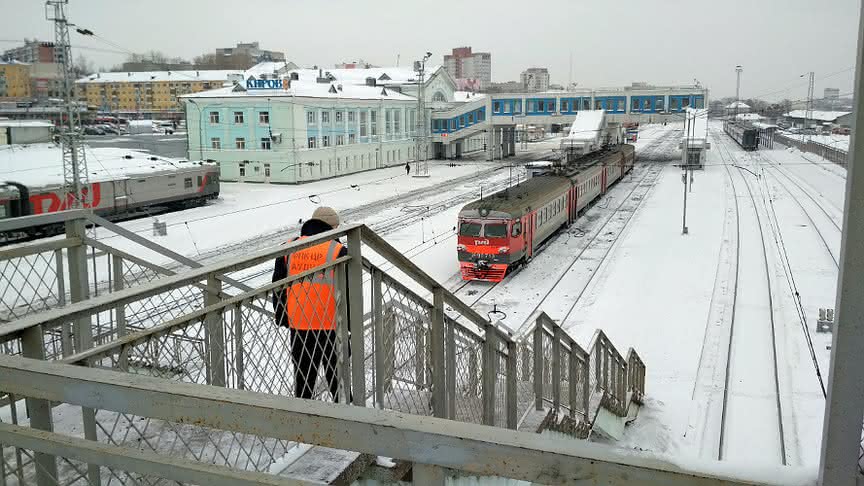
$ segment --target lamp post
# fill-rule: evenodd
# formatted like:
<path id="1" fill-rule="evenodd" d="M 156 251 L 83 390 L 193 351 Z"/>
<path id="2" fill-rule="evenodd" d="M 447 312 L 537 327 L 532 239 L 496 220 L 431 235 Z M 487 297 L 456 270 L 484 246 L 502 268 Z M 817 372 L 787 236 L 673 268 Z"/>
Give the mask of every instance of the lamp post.
<path id="1" fill-rule="evenodd" d="M 418 73 L 417 114 L 415 124 L 415 154 L 416 168 L 414 177 L 429 177 L 428 166 L 426 161 L 427 151 L 427 143 L 428 130 L 426 124 L 425 93 L 425 63 L 433 54 L 427 51 L 421 60 L 414 62 L 414 68 Z"/>
<path id="2" fill-rule="evenodd" d="M 740 84 L 741 74 L 743 70 L 742 65 L 736 65 L 735 69 L 736 73 L 736 98 L 734 110 L 734 113 L 736 120 L 737 118 L 740 101 Z"/>

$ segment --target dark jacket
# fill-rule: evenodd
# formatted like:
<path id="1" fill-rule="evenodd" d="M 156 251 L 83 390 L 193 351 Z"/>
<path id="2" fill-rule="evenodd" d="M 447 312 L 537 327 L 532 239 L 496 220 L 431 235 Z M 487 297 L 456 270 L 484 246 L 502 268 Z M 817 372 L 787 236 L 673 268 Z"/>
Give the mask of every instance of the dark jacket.
<path id="1" fill-rule="evenodd" d="M 285 307 L 286 294 L 284 290 L 280 291 L 274 291 L 272 298 L 276 321 L 277 325 L 284 327 L 289 327 Z M 322 221 L 315 219 L 310 219 L 301 226 L 300 236 L 311 236 L 332 230 L 333 228 Z M 288 277 L 288 269 L 284 257 L 279 256 L 275 260 L 274 270 L 271 282 L 275 282 Z M 337 257 L 342 257 L 347 256 L 347 248 L 343 245 Z M 347 301 L 347 287 L 346 289 L 346 303 Z"/>

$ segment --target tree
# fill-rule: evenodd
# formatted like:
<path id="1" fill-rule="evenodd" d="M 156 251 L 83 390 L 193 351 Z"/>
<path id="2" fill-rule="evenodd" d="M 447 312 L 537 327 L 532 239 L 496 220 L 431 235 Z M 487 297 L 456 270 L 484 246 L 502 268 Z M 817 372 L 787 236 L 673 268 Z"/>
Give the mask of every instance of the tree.
<path id="1" fill-rule="evenodd" d="M 83 54 L 79 54 L 75 60 L 73 64 L 73 71 L 78 78 L 83 77 L 93 73 L 94 71 L 94 66 L 93 62 L 86 58 Z"/>

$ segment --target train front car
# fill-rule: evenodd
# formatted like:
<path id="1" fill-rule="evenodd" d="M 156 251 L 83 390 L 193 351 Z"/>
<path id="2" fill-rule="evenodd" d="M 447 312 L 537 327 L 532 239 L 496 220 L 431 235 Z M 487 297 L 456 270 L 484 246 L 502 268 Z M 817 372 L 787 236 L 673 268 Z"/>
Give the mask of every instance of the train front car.
<path id="1" fill-rule="evenodd" d="M 521 256 L 522 251 L 521 224 L 513 221 L 510 214 L 481 207 L 471 207 L 482 200 L 465 206 L 459 215 L 457 253 L 463 280 L 478 280 L 500 282 L 506 275 L 514 255 Z M 517 234 L 520 238 L 513 238 L 512 234 Z"/>

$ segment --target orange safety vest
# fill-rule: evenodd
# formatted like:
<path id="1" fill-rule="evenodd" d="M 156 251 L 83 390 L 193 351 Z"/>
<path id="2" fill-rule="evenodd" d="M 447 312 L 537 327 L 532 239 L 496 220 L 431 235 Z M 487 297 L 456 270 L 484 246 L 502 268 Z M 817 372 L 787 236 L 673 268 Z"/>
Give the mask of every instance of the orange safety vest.
<path id="1" fill-rule="evenodd" d="M 326 271 L 311 275 L 293 283 L 286 290 L 286 312 L 290 328 L 300 330 L 336 330 L 336 303 L 334 283 L 334 270 L 331 268 Z M 330 240 L 285 256 L 285 261 L 289 275 L 296 275 L 335 260 L 343 246 L 339 242 Z M 301 235 L 300 239 L 309 238 Z"/>

